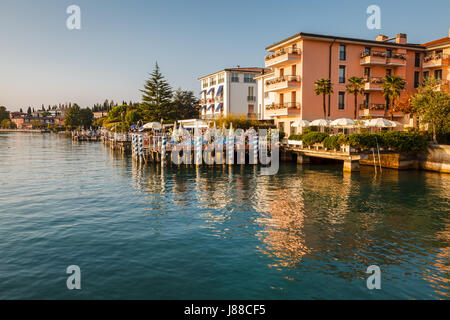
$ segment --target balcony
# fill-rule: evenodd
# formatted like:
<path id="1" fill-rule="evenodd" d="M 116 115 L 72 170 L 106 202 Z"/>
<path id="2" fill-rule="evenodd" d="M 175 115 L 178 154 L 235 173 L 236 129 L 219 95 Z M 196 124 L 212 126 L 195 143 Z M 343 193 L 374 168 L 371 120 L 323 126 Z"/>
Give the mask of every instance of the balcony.
<path id="1" fill-rule="evenodd" d="M 268 105 L 265 106 L 265 112 L 266 116 L 272 117 L 277 116 L 296 116 L 300 115 L 301 111 L 301 107 L 300 103 L 293 102 L 290 102 L 286 103 L 275 103 Z"/>
<path id="2" fill-rule="evenodd" d="M 288 75 L 286 76 L 282 76 L 268 80 L 265 83 L 267 92 L 286 91 L 284 90 L 296 89 L 300 88 L 300 76 L 292 75 Z"/>
<path id="3" fill-rule="evenodd" d="M 367 76 L 364 78 L 365 82 L 364 90 L 367 91 L 382 91 L 383 89 L 383 78 L 381 77 L 367 77 Z"/>
<path id="4" fill-rule="evenodd" d="M 393 54 L 389 57 L 387 57 L 387 65 L 390 66 L 406 66 L 406 54 Z"/>
<path id="5" fill-rule="evenodd" d="M 369 116 L 373 117 L 377 117 L 390 116 L 391 113 L 390 110 L 386 110 L 386 115 L 384 110 L 385 108 L 385 104 L 364 103 L 359 106 L 360 111 L 359 112 L 359 116 L 367 117 Z M 395 117 L 402 117 L 405 115 L 401 112 L 394 112 L 393 115 Z"/>
<path id="6" fill-rule="evenodd" d="M 301 57 L 301 50 L 296 48 L 283 48 L 265 57 L 265 67 L 273 67 L 271 68 L 284 66 L 289 64 L 299 62 Z"/>
<path id="7" fill-rule="evenodd" d="M 367 65 L 367 66 L 371 65 L 392 66 L 392 67 L 399 66 L 406 66 L 406 55 L 401 53 L 394 53 L 389 56 L 386 52 L 375 51 L 367 52 L 365 51 L 361 53 L 360 65 Z"/>
<path id="8" fill-rule="evenodd" d="M 247 96 L 247 101 L 250 102 L 256 102 L 256 96 Z"/>
<path id="9" fill-rule="evenodd" d="M 431 54 L 424 57 L 423 62 L 423 68 L 436 68 L 444 66 L 449 66 L 450 64 L 450 56 L 445 54 L 439 53 L 437 54 Z"/>

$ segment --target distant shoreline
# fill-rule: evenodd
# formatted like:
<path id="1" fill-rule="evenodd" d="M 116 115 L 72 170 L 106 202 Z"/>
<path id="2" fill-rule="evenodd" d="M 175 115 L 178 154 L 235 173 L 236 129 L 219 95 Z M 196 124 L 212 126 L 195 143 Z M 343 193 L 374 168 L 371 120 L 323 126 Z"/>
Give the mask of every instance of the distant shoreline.
<path id="1" fill-rule="evenodd" d="M 18 132 L 35 133 L 49 133 L 52 131 L 41 129 L 0 129 L 0 132 Z"/>

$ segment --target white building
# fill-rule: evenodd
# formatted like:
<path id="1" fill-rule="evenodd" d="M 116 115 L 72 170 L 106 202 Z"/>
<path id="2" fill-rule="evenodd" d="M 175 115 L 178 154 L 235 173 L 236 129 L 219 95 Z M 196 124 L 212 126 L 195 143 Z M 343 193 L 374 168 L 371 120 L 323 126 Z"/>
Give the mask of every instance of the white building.
<path id="1" fill-rule="evenodd" d="M 243 115 L 249 118 L 259 118 L 256 102 L 257 98 L 257 85 L 254 77 L 261 74 L 263 70 L 267 69 L 255 67 L 247 67 L 243 68 L 239 67 L 233 68 L 229 68 L 198 78 L 201 83 L 200 101 L 201 109 L 201 117 L 204 119 L 210 119 L 229 116 L 227 115 Z"/>

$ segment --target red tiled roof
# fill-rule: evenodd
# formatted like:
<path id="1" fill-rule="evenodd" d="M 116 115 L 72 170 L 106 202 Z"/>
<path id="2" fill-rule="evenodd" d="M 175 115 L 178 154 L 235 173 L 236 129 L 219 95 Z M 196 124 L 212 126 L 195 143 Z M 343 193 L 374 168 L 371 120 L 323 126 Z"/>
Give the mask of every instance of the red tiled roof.
<path id="1" fill-rule="evenodd" d="M 427 47 L 432 46 L 444 44 L 450 44 L 450 37 L 446 37 L 439 39 L 435 40 L 422 44 L 422 45 Z"/>

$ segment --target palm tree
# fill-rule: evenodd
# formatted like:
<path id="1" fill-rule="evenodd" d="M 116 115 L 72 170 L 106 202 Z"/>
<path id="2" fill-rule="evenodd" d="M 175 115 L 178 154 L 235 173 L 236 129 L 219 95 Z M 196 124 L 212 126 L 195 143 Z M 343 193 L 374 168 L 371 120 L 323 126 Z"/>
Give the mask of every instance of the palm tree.
<path id="1" fill-rule="evenodd" d="M 387 111 L 387 106 L 390 101 L 394 107 L 396 100 L 400 97 L 400 93 L 405 87 L 406 81 L 401 77 L 393 75 L 386 75 L 383 79 L 383 94 L 386 99 L 386 104 L 384 110 L 384 114 L 386 117 Z M 391 106 L 391 120 L 393 120 L 393 111 Z"/>
<path id="2" fill-rule="evenodd" d="M 324 119 L 328 118 L 327 117 L 326 108 L 326 96 L 332 94 L 333 92 L 331 80 L 329 79 L 320 78 L 314 83 L 316 87 L 315 92 L 316 95 L 323 95 L 323 105 Z M 328 115 L 330 115 L 330 106 L 328 106 Z"/>
<path id="3" fill-rule="evenodd" d="M 363 95 L 364 93 L 365 80 L 361 77 L 352 77 L 348 79 L 349 83 L 349 84 L 346 85 L 346 90 L 349 94 L 353 94 L 354 96 L 354 119 L 358 119 L 357 110 L 357 98 L 358 94 L 359 94 Z"/>

